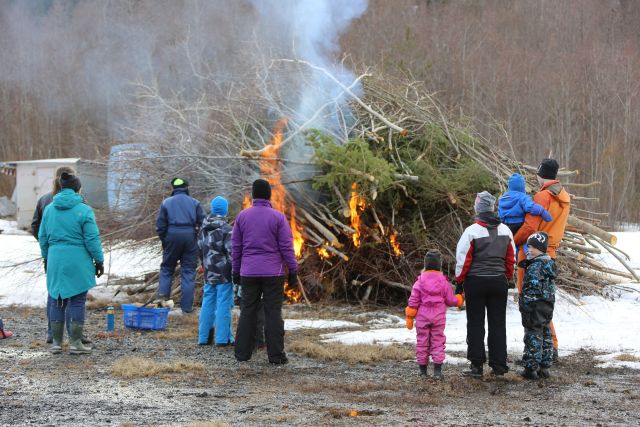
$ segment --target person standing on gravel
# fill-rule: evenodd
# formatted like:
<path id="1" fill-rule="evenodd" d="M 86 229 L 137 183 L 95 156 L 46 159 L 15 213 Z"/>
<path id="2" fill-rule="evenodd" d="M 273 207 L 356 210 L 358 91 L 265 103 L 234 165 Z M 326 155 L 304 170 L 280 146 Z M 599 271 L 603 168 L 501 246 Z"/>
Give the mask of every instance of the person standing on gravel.
<path id="1" fill-rule="evenodd" d="M 284 286 L 286 270 L 288 269 L 288 280 L 291 285 L 297 282 L 297 263 L 294 252 L 292 231 L 284 214 L 272 208 L 270 201 L 271 195 L 271 186 L 266 180 L 260 179 L 253 182 L 252 190 L 253 206 L 244 210 L 237 216 L 232 233 L 232 267 L 234 282 L 241 284 L 242 293 L 241 304 L 241 312 L 236 334 L 235 358 L 239 361 L 249 361 L 252 355 L 256 333 L 257 314 L 261 297 L 264 305 L 266 343 L 269 362 L 273 364 L 284 364 L 288 361 L 284 348 L 284 322 L 282 318 L 282 306 L 284 299 Z"/>
<path id="2" fill-rule="evenodd" d="M 456 281 L 458 285 L 456 293 L 464 292 L 466 301 L 467 329 L 467 358 L 471 364 L 470 370 L 463 372 L 467 376 L 479 377 L 483 376 L 483 365 L 486 360 L 484 340 L 485 332 L 485 311 L 488 321 L 489 365 L 496 376 L 504 375 L 509 369 L 507 365 L 506 321 L 506 310 L 509 284 L 513 276 L 515 260 L 515 247 L 510 229 L 506 225 L 501 223 L 495 212 L 495 197 L 486 191 L 477 194 L 475 205 L 476 219 L 474 224 L 466 228 L 457 245 L 456 254 Z"/>
<path id="3" fill-rule="evenodd" d="M 200 202 L 189 195 L 188 184 L 187 180 L 182 178 L 174 178 L 171 182 L 173 190 L 171 196 L 162 202 L 156 222 L 156 230 L 162 244 L 163 252 L 163 258 L 161 266 L 158 294 L 158 300 L 166 300 L 170 297 L 173 278 L 178 261 L 181 267 L 181 287 L 182 293 L 180 304 L 182 313 L 191 313 L 193 309 L 196 270 L 198 258 L 197 232 L 206 217 Z"/>
<path id="4" fill-rule="evenodd" d="M 533 197 L 533 201 L 540 205 L 552 215 L 552 220 L 548 222 L 543 221 L 540 217 L 529 214 L 525 215 L 525 221 L 514 237 L 514 241 L 520 248 L 518 254 L 518 262 L 524 261 L 527 257 L 523 245 L 531 235 L 539 231 L 545 231 L 549 237 L 547 253 L 551 259 L 556 260 L 556 251 L 562 239 L 570 211 L 570 196 L 557 179 L 559 165 L 555 159 L 546 158 L 541 161 L 536 173 L 537 179 L 540 189 Z M 552 332 L 553 346 L 553 362 L 558 360 L 558 340 L 552 320 L 549 326 Z M 519 295 L 521 294 L 524 275 L 524 269 L 517 269 L 517 283 Z"/>
<path id="5" fill-rule="evenodd" d="M 45 194 L 38 199 L 32 220 L 31 227 L 31 231 L 34 237 L 38 240 L 38 234 L 44 211 L 47 206 L 52 203 L 54 196 L 61 191 L 59 180 L 62 173 L 67 173 L 73 175 L 77 174 L 73 168 L 66 166 L 62 166 L 57 169 L 53 178 L 53 187 L 51 192 Z M 46 343 L 51 344 L 53 340 L 52 335 L 49 313 L 54 302 L 54 300 L 49 296 L 47 300 L 47 334 Z M 65 321 L 67 329 L 67 332 L 70 336 L 70 313 L 68 310 L 65 314 Z M 93 342 L 84 335 L 83 334 L 82 341 L 83 344 L 90 344 Z"/>
<path id="6" fill-rule="evenodd" d="M 100 277 L 104 272 L 104 259 L 99 232 L 92 209 L 84 203 L 79 193 L 81 186 L 79 178 L 64 171 L 59 180 L 61 191 L 53 197 L 53 202 L 46 207 L 40 227 L 38 237 L 47 277 L 47 288 L 49 295 L 54 301 L 50 313 L 53 341 L 50 351 L 55 354 L 62 352 L 62 338 L 64 329 L 65 311 L 69 311 L 70 323 L 70 353 L 75 354 L 91 353 L 91 348 L 84 345 L 81 341 L 85 318 L 85 306 L 88 290 L 96 286 L 95 277 Z"/>

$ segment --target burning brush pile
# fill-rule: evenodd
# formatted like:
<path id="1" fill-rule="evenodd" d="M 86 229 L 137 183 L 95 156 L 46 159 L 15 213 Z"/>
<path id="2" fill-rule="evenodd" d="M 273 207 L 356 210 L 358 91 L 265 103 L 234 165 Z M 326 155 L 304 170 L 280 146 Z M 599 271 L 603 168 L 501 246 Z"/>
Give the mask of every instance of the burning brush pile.
<path id="1" fill-rule="evenodd" d="M 258 150 L 243 150 L 240 155 L 257 161 L 261 175 L 273 185 L 272 205 L 289 217 L 294 237 L 296 254 L 299 258 L 301 284 L 288 284 L 287 293 L 291 302 L 332 296 L 360 302 L 404 299 L 421 267 L 426 249 L 437 248 L 443 253 L 445 273 L 452 277 L 455 264 L 455 246 L 460 235 L 473 218 L 473 202 L 476 193 L 486 189 L 496 196 L 505 190 L 507 178 L 515 171 L 530 177 L 529 190 L 535 189 L 534 168 L 518 162 L 469 127 L 449 122 L 431 96 L 412 84 L 369 76 L 364 81 L 364 93 L 361 97 L 349 92 L 353 119 L 346 140 L 336 142 L 335 135 L 289 127 L 285 118 L 277 121 L 271 142 Z M 590 219 L 573 216 L 559 252 L 559 263 L 561 268 L 560 287 L 577 292 L 598 292 L 604 285 L 638 278 L 631 268 L 624 272 L 608 268 L 598 261 L 597 254 L 607 251 L 625 265 L 627 256 L 615 248 L 615 237 L 595 226 Z M 286 147 L 295 138 L 303 138 L 313 149 L 312 167 L 315 171 L 308 180 L 286 181 Z M 560 178 L 572 193 L 571 180 L 579 174 L 575 171 L 561 171 Z M 587 202 L 588 198 L 574 195 L 574 205 Z M 245 194 L 245 205 L 250 202 Z"/>

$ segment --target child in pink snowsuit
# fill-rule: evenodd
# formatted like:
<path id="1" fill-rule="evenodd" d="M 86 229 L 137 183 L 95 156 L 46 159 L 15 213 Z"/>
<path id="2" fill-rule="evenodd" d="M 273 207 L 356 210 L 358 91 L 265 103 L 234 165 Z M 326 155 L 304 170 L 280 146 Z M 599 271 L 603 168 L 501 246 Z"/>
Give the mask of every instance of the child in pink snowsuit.
<path id="1" fill-rule="evenodd" d="M 442 379 L 442 364 L 445 358 L 445 345 L 446 339 L 444 332 L 446 321 L 446 312 L 447 306 L 461 306 L 463 302 L 463 295 L 454 295 L 452 287 L 441 271 L 441 256 L 438 250 L 429 250 L 425 258 L 424 269 L 413 286 L 405 313 L 406 317 L 407 328 L 412 330 L 415 318 L 417 336 L 416 351 L 416 358 L 422 375 L 427 375 L 427 367 L 430 355 L 434 363 L 434 378 Z"/>

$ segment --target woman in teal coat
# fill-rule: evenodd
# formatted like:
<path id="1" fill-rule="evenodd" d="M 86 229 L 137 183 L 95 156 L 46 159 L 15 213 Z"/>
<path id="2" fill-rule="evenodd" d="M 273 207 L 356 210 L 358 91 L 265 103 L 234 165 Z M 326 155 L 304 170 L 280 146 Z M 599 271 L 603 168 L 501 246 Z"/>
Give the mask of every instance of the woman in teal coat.
<path id="1" fill-rule="evenodd" d="M 62 349 L 62 338 L 64 330 L 65 310 L 70 310 L 70 354 L 83 354 L 91 352 L 91 348 L 83 345 L 81 341 L 85 317 L 85 307 L 87 292 L 96 285 L 95 276 L 100 277 L 104 271 L 103 263 L 104 259 L 98 229 L 93 211 L 88 205 L 84 204 L 79 192 L 81 185 L 79 178 L 69 173 L 63 173 L 59 179 L 62 190 L 53 198 L 53 202 L 45 209 L 38 237 L 47 276 L 47 285 L 48 293 L 55 302 L 52 306 L 49 314 L 53 336 L 52 353 L 60 353 Z"/>

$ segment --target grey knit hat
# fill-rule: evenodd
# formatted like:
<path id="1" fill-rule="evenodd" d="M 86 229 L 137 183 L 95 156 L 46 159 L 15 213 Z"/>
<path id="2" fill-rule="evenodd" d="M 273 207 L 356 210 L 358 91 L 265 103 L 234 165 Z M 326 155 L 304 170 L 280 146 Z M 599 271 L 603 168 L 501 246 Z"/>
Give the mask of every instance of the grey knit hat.
<path id="1" fill-rule="evenodd" d="M 495 206 L 496 198 L 487 191 L 482 192 L 477 194 L 475 201 L 474 207 L 477 214 L 488 212 L 494 212 Z"/>

